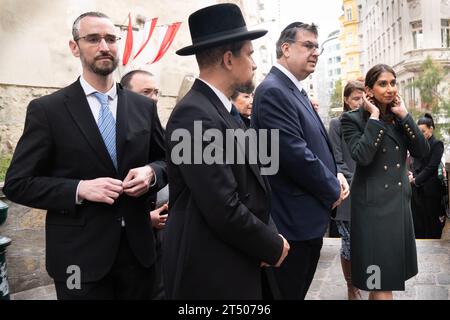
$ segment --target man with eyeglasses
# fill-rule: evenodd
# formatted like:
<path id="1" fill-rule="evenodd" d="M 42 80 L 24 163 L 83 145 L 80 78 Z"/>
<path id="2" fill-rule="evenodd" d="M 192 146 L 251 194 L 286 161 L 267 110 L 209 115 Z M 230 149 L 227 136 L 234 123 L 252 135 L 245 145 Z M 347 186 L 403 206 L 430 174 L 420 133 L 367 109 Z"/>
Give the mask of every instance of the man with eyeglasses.
<path id="1" fill-rule="evenodd" d="M 99 12 L 88 12 L 78 17 L 73 24 L 73 39 L 68 42 L 73 55 L 81 60 L 82 74 L 74 83 L 50 95 L 33 100 L 28 107 L 24 131 L 17 147 L 5 181 L 4 192 L 10 200 L 28 206 L 47 210 L 46 223 L 46 264 L 48 273 L 54 280 L 58 299 L 150 299 L 155 279 L 155 246 L 148 210 L 147 199 L 167 183 L 163 132 L 153 101 L 125 89 L 113 81 L 113 73 L 118 64 L 118 39 L 114 25 L 107 16 Z"/>
<path id="2" fill-rule="evenodd" d="M 252 126 L 257 129 L 279 129 L 279 141 L 270 143 L 279 143 L 280 157 L 280 168 L 277 174 L 269 177 L 272 190 L 271 214 L 279 232 L 285 236 L 291 246 L 290 252 L 285 261 L 279 268 L 273 270 L 282 299 L 304 299 L 314 276 L 323 243 L 322 239 L 329 223 L 331 213 L 349 193 L 349 187 L 344 177 L 338 174 L 332 150 L 326 130 L 303 88 L 302 81 L 314 72 L 321 52 L 317 41 L 318 33 L 317 26 L 296 22 L 287 26 L 281 33 L 276 45 L 277 61 L 266 78 L 256 90 L 254 100 L 252 115 Z"/>
<path id="3" fill-rule="evenodd" d="M 129 72 L 122 77 L 121 82 L 122 86 L 130 90 L 143 95 L 151 99 L 157 103 L 160 92 L 156 79 L 152 73 L 144 70 L 134 70 Z"/>

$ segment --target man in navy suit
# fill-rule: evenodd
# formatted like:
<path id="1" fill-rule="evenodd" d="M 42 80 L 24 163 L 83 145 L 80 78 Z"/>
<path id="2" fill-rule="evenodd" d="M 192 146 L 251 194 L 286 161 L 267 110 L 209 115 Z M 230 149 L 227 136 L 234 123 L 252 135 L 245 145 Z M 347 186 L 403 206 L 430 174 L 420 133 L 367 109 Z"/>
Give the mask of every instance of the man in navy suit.
<path id="1" fill-rule="evenodd" d="M 348 185 L 342 175 L 338 176 L 331 146 L 325 128 L 302 86 L 302 81 L 314 72 L 320 52 L 317 40 L 318 35 L 316 26 L 296 22 L 289 25 L 282 31 L 276 47 L 278 61 L 256 91 L 252 116 L 252 126 L 256 129 L 279 129 L 280 168 L 277 174 L 269 177 L 272 193 L 272 203 L 271 214 L 280 233 L 284 235 L 290 244 L 290 253 L 281 267 L 273 270 L 282 299 L 304 299 L 314 276 L 321 250 L 323 237 L 329 222 L 331 212 L 348 196 Z"/>

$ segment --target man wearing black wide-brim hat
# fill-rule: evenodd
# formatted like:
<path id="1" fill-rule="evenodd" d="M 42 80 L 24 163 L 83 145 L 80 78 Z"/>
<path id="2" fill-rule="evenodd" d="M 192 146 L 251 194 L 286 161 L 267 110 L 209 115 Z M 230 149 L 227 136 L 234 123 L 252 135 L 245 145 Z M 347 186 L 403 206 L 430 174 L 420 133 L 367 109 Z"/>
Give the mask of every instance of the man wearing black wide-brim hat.
<path id="1" fill-rule="evenodd" d="M 227 129 L 239 130 L 243 128 L 239 115 L 229 99 L 237 87 L 251 84 L 256 66 L 251 56 L 253 52 L 251 41 L 264 35 L 267 31 L 263 30 L 249 31 L 238 6 L 231 4 L 220 4 L 198 10 L 189 17 L 189 25 L 193 44 L 177 51 L 179 55 L 195 55 L 201 72 L 192 88 L 176 106 L 168 122 L 166 135 L 169 159 L 170 210 L 171 218 L 167 226 L 163 262 L 167 295 L 168 299 L 262 299 L 261 266 L 273 265 L 279 266 L 287 254 L 289 246 L 284 238 L 280 236 L 274 228 L 269 227 L 269 186 L 261 175 L 258 165 L 250 164 L 247 156 L 244 164 L 212 162 L 205 161 L 205 155 L 213 149 L 225 156 L 230 150 L 226 148 L 225 138 L 220 141 L 220 136 L 225 137 Z M 186 142 L 193 146 L 180 152 L 180 144 Z M 232 148 L 240 149 L 235 139 Z"/>

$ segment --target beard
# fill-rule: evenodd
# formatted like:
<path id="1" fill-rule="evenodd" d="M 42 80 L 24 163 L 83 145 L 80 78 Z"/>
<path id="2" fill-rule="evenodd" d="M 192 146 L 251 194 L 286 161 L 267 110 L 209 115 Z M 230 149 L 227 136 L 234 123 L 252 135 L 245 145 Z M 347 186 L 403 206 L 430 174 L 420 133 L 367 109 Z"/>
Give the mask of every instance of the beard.
<path id="1" fill-rule="evenodd" d="M 83 65 L 88 67 L 93 73 L 103 76 L 107 76 L 111 74 L 117 68 L 119 61 L 118 57 L 116 57 L 111 54 L 106 53 L 98 55 L 94 59 L 90 61 L 85 57 L 82 52 L 80 58 Z M 99 61 L 103 58 L 107 58 L 111 60 L 105 60 Z"/>
<path id="2" fill-rule="evenodd" d="M 90 65 L 89 63 L 89 67 L 94 73 L 102 76 L 106 76 L 112 73 L 117 67 L 119 62 L 118 58 L 114 57 L 110 55 L 103 55 L 93 60 L 95 61 L 93 61 Z M 107 63 L 104 62 L 106 61 L 98 61 L 98 59 L 103 58 L 107 57 L 112 59 Z"/>
<path id="3" fill-rule="evenodd" d="M 253 77 L 252 78 L 242 83 L 236 83 L 234 86 L 233 91 L 248 92 L 249 92 L 253 91 L 255 87 Z"/>

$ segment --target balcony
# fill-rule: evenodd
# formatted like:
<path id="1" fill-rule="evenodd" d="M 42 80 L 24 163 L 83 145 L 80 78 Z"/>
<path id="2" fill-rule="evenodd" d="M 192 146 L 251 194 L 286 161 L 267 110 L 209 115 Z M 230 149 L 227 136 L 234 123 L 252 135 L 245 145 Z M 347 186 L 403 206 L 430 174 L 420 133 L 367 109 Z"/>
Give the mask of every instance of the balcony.
<path id="1" fill-rule="evenodd" d="M 407 71 L 412 72 L 416 72 L 420 71 L 420 67 L 424 60 L 429 56 L 435 61 L 438 62 L 446 68 L 450 68 L 450 48 L 431 48 L 426 49 L 419 49 L 408 51 L 404 53 L 404 59 L 403 68 Z"/>

